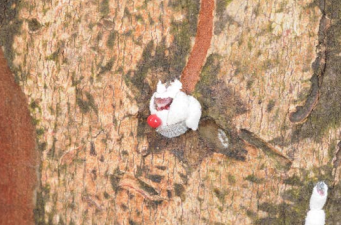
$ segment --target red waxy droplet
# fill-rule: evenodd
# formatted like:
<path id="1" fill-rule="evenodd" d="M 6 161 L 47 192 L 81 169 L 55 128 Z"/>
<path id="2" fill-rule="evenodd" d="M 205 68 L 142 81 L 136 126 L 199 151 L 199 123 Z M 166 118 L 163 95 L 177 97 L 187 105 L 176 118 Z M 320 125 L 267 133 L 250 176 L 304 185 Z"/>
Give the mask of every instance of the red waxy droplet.
<path id="1" fill-rule="evenodd" d="M 158 115 L 152 114 L 154 115 L 150 115 L 147 119 L 147 121 L 148 125 L 152 127 L 152 128 L 156 128 L 160 126 L 162 123 L 161 119 L 158 117 L 156 116 Z"/>

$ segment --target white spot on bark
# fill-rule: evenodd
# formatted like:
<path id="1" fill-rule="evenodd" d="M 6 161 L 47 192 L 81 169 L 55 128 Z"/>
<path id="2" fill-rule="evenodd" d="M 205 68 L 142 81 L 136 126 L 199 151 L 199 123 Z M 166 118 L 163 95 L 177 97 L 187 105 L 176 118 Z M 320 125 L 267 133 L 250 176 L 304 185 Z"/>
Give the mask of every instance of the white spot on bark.
<path id="1" fill-rule="evenodd" d="M 218 137 L 221 143 L 224 147 L 225 148 L 229 147 L 228 146 L 228 138 L 223 130 L 219 129 L 218 130 Z"/>

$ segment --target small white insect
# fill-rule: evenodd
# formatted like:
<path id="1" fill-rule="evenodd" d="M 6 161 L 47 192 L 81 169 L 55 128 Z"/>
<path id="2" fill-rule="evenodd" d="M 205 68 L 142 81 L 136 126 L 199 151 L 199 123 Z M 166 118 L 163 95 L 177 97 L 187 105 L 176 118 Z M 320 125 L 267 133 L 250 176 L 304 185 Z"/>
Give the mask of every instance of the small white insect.
<path id="1" fill-rule="evenodd" d="M 325 213 L 323 209 L 322 209 L 326 202 L 328 193 L 328 186 L 323 182 L 318 182 L 314 188 L 310 199 L 310 209 L 307 214 L 306 220 L 305 221 L 305 225 L 324 225 L 325 223 Z"/>
<path id="2" fill-rule="evenodd" d="M 201 106 L 197 99 L 192 96 L 190 96 L 181 91 L 182 87 L 182 83 L 176 79 L 167 86 L 159 81 L 157 87 L 157 91 L 153 95 L 150 101 L 150 111 L 153 117 L 154 121 L 158 120 L 162 121 L 160 125 L 159 123 L 153 124 L 148 117 L 148 122 L 151 127 L 157 128 L 156 131 L 164 136 L 170 138 L 178 136 L 186 132 L 188 128 L 193 130 L 197 130 L 199 122 L 201 115 Z"/>

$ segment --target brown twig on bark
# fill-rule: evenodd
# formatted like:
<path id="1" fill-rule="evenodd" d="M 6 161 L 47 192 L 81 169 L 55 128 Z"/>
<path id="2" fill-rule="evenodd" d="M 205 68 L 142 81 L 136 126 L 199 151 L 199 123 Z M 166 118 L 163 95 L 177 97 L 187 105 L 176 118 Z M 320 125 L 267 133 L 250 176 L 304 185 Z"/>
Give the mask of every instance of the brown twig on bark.
<path id="1" fill-rule="evenodd" d="M 202 68 L 205 61 L 208 50 L 210 46 L 213 33 L 213 20 L 214 16 L 213 14 L 215 6 L 214 5 L 214 0 L 201 0 L 201 4 L 200 8 L 198 24 L 197 29 L 197 33 L 195 39 L 195 43 L 192 50 L 187 63 L 182 73 L 181 77 L 181 81 L 183 85 L 183 91 L 189 94 L 193 92 L 197 83 L 200 78 L 200 72 Z"/>
<path id="2" fill-rule="evenodd" d="M 243 140 L 252 145 L 260 149 L 267 155 L 272 158 L 282 167 L 286 168 L 286 169 L 290 167 L 292 163 L 292 160 L 291 160 L 281 152 L 264 140 L 252 132 L 245 129 L 241 129 L 240 132 L 240 136 Z"/>

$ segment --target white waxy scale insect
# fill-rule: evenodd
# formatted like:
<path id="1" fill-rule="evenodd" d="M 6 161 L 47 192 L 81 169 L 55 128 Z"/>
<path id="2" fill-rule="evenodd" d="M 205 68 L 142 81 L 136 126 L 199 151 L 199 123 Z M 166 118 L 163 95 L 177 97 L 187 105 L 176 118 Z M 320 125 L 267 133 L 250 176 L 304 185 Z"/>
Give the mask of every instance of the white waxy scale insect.
<path id="1" fill-rule="evenodd" d="M 307 214 L 305 221 L 305 225 L 324 225 L 325 223 L 325 213 L 323 209 L 324 206 L 327 200 L 328 190 L 328 186 L 323 182 L 318 182 L 314 188 L 310 199 L 310 209 Z"/>
<path id="2" fill-rule="evenodd" d="M 182 83 L 178 80 L 176 80 L 167 85 L 163 84 L 159 81 L 157 87 L 157 91 L 153 95 L 150 101 L 150 111 L 152 115 L 156 115 L 162 122 L 160 126 L 156 130 L 157 132 L 166 137 L 171 138 L 179 136 L 185 133 L 188 129 L 197 130 L 199 122 L 201 115 L 201 106 L 198 100 L 191 96 L 181 91 L 182 87 Z"/>

